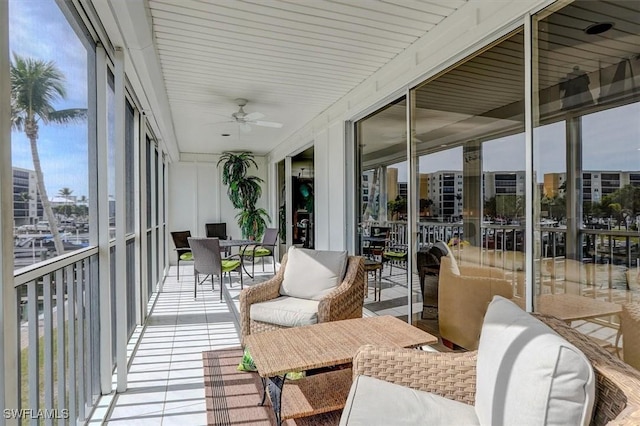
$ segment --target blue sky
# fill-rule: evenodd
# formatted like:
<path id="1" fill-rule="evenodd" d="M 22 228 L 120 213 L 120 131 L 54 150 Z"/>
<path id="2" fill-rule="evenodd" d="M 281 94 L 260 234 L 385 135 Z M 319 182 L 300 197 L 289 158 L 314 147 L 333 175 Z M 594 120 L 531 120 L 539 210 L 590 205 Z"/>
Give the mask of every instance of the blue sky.
<path id="1" fill-rule="evenodd" d="M 583 170 L 640 171 L 640 102 L 583 116 L 582 123 Z M 542 182 L 545 173 L 566 172 L 565 157 L 565 122 L 558 122 L 553 124 L 537 128 L 534 132 L 536 149 L 534 153 L 538 170 L 537 177 L 538 182 Z M 485 171 L 514 171 L 525 170 L 524 135 L 520 134 L 491 141 L 483 145 L 483 167 Z M 444 170 L 462 170 L 462 147 L 420 157 L 419 168 L 420 173 L 428 173 Z M 398 181 L 407 182 L 406 162 L 391 167 L 398 167 Z"/>
<path id="2" fill-rule="evenodd" d="M 67 98 L 53 105 L 56 109 L 87 108 L 87 52 L 53 0 L 9 0 L 10 37 L 10 50 L 21 56 L 55 62 L 66 78 Z M 50 198 L 58 194 L 59 190 L 64 187 L 71 188 L 76 196 L 88 195 L 87 178 L 88 174 L 87 131 L 87 123 L 76 125 L 40 125 L 38 145 L 47 191 Z M 12 162 L 14 166 L 34 170 L 28 138 L 23 133 L 13 131 L 12 136 Z"/>

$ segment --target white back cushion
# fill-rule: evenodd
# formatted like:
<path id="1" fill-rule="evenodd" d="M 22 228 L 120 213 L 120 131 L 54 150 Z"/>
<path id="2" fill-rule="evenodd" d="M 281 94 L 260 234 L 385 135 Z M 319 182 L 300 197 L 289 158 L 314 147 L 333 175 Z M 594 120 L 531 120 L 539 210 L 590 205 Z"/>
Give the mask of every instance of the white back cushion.
<path id="1" fill-rule="evenodd" d="M 496 295 L 489 306 L 484 320 L 479 344 L 477 364 L 477 384 L 475 406 L 477 416 L 482 425 L 500 426 L 505 425 L 589 425 L 595 396 L 595 380 L 592 366 L 583 353 L 540 321 L 525 312 L 512 302 Z"/>
<path id="2" fill-rule="evenodd" d="M 449 272 L 453 275 L 460 276 L 460 271 L 457 262 L 453 254 L 447 245 L 444 241 L 439 240 L 433 245 L 439 248 L 445 255 L 449 262 L 443 262 L 441 258 L 441 267 L 448 268 L 448 272 Z"/>
<path id="3" fill-rule="evenodd" d="M 338 286 L 342 281 L 347 267 L 348 255 L 346 251 L 323 251 L 297 248 L 293 246 L 288 249 L 288 257 L 279 294 L 304 299 L 319 300 Z"/>

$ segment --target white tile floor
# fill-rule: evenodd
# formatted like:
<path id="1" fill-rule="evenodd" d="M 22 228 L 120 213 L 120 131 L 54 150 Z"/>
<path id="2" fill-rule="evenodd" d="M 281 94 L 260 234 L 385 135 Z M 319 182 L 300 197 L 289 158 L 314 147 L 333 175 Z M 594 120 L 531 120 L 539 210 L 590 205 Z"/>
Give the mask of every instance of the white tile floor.
<path id="1" fill-rule="evenodd" d="M 217 279 L 216 291 L 212 293 L 210 279 L 200 286 L 197 299 L 193 298 L 193 281 L 192 266 L 181 265 L 180 281 L 176 276 L 176 268 L 172 267 L 161 293 L 157 294 L 157 299 L 132 360 L 128 376 L 128 388 L 126 392 L 104 398 L 92 419 L 91 424 L 130 425 L 206 425 L 206 412 L 203 375 L 202 351 L 239 346 L 239 337 L 234 313 L 227 303 L 220 303 Z M 270 268 L 263 274 L 258 266 L 256 280 L 245 279 L 247 286 L 262 281 L 272 275 Z M 239 290 L 237 274 L 233 279 L 234 287 L 230 289 L 229 296 L 237 302 Z"/>
<path id="2" fill-rule="evenodd" d="M 128 376 L 128 387 L 126 392 L 103 397 L 89 424 L 130 425 L 206 425 L 206 411 L 204 390 L 202 352 L 208 350 L 239 346 L 237 319 L 240 288 L 237 275 L 233 275 L 233 288 L 228 286 L 228 277 L 225 281 L 225 298 L 234 303 L 220 303 L 218 283 L 216 279 L 216 291 L 212 293 L 210 279 L 200 286 L 197 299 L 193 298 L 193 281 L 192 266 L 187 263 L 180 266 L 180 281 L 176 277 L 177 268 L 172 266 L 161 291 L 158 295 L 146 327 L 136 331 L 141 334 L 137 349 L 132 345 L 130 352 L 133 357 Z M 257 263 L 255 279 L 251 280 L 245 274 L 244 285 L 252 285 L 272 277 L 272 267 L 267 264 L 265 272 Z M 383 301 L 397 297 L 402 290 L 391 285 L 383 287 Z M 367 302 L 373 302 L 373 286 L 371 288 Z"/>

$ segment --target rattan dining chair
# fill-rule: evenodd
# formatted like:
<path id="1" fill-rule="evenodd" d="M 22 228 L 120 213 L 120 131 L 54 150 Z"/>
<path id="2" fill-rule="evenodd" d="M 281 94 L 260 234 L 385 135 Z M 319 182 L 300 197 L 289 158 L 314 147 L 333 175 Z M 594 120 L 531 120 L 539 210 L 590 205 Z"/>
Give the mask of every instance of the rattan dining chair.
<path id="1" fill-rule="evenodd" d="M 194 299 L 197 298 L 197 291 L 198 285 L 203 283 L 209 275 L 211 276 L 212 284 L 212 291 L 214 288 L 214 275 L 218 277 L 220 281 L 220 301 L 223 301 L 223 276 L 229 272 L 229 282 L 231 286 L 231 272 L 236 270 L 240 275 L 240 280 L 241 288 L 243 288 L 242 265 L 242 261 L 239 255 L 233 255 L 223 259 L 220 252 L 219 238 L 187 238 L 193 254 L 194 266 Z M 205 278 L 201 282 L 199 279 L 199 274 L 206 274 Z"/>
<path id="2" fill-rule="evenodd" d="M 177 278 L 179 281 L 180 275 L 180 261 L 192 261 L 192 252 L 188 242 L 188 238 L 192 236 L 191 235 L 190 231 L 175 231 L 170 233 L 171 234 L 177 255 Z"/>
<path id="3" fill-rule="evenodd" d="M 224 240 L 231 239 L 231 237 L 227 235 L 226 223 L 205 223 L 205 233 L 206 237 L 211 238 L 218 238 Z M 220 249 L 225 253 L 225 256 L 231 254 L 230 248 L 224 248 Z"/>
<path id="4" fill-rule="evenodd" d="M 259 245 L 249 246 L 242 251 L 244 258 L 248 260 L 250 259 L 252 264 L 252 270 L 251 275 L 254 276 L 255 266 L 255 258 L 262 258 L 262 269 L 264 273 L 265 263 L 264 258 L 271 256 L 273 260 L 273 268 L 274 276 L 276 271 L 275 248 L 278 236 L 278 229 L 274 228 L 266 228 L 262 241 Z"/>

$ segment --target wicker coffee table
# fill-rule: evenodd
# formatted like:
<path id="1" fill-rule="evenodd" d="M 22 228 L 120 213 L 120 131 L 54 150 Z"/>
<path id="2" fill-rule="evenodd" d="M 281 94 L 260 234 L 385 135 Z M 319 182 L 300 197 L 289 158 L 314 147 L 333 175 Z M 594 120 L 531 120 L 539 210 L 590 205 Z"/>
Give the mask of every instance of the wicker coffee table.
<path id="1" fill-rule="evenodd" d="M 265 384 L 261 405 L 264 401 L 268 391 L 278 426 L 286 419 L 303 417 L 343 409 L 351 383 L 351 368 L 338 368 L 317 374 L 309 375 L 301 380 L 289 381 L 284 387 L 287 372 L 305 371 L 349 365 L 360 346 L 371 343 L 401 347 L 414 347 L 436 343 L 437 338 L 397 318 L 390 316 L 380 316 L 323 323 L 250 335 L 246 337 L 245 342 Z"/>

